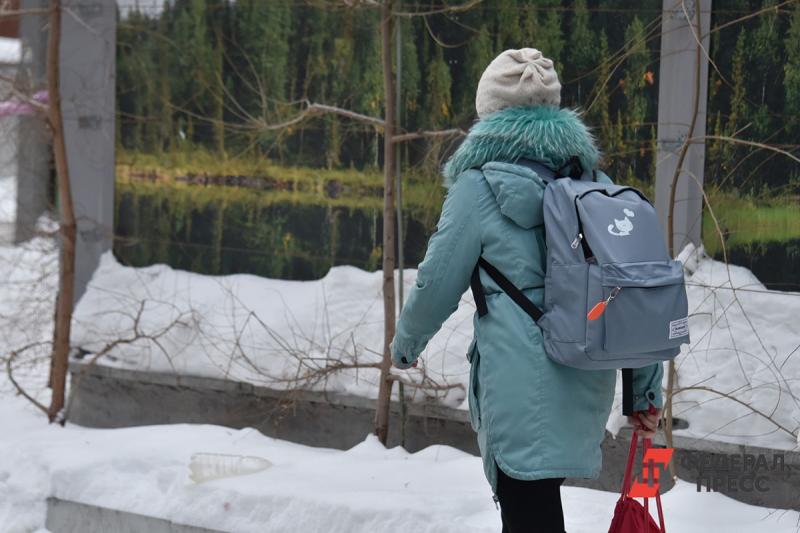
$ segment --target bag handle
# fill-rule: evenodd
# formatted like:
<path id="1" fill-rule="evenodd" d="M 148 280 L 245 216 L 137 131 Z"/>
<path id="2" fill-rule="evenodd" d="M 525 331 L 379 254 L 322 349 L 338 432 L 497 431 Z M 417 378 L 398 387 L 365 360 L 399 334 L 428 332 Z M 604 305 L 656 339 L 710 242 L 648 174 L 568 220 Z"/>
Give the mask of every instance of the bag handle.
<path id="1" fill-rule="evenodd" d="M 634 431 L 631 438 L 631 443 L 625 469 L 621 491 L 620 500 L 628 499 L 627 495 L 630 489 L 630 485 L 632 474 L 632 469 L 637 447 L 638 434 Z"/>
<path id="2" fill-rule="evenodd" d="M 638 441 L 638 434 L 634 431 L 631 438 L 631 443 L 625 469 L 621 491 L 620 500 L 624 500 L 629 498 L 628 494 L 632 480 L 633 463 L 635 458 Z M 656 491 L 655 499 L 657 506 L 660 527 L 661 533 L 666 533 L 662 506 L 660 497 L 660 493 Z M 643 457 L 647 450 L 652 444 L 651 438 L 643 438 Z M 649 497 L 644 497 L 644 508 L 646 515 L 649 515 L 648 504 Z M 653 413 L 655 409 L 651 404 L 649 412 Z M 649 523 L 646 519 L 645 524 Z"/>
<path id="3" fill-rule="evenodd" d="M 660 494 L 658 490 L 656 490 L 655 500 L 656 500 L 659 522 L 661 533 L 666 533 L 665 530 L 663 512 L 661 503 Z M 646 454 L 647 450 L 651 447 L 651 439 L 645 438 L 643 441 L 643 454 Z M 644 499 L 644 508 L 646 513 L 649 514 L 648 505 L 648 499 L 646 496 Z"/>

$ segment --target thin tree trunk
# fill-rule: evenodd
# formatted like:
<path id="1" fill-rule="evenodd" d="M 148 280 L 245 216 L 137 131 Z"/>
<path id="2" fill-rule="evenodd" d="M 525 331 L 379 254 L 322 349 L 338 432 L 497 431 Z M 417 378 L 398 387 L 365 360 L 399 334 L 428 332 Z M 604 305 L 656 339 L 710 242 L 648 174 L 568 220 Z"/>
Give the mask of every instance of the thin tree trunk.
<path id="1" fill-rule="evenodd" d="M 57 303 L 50 383 L 52 388 L 52 396 L 49 412 L 50 422 L 57 421 L 64 404 L 70 339 L 70 331 L 74 293 L 74 273 L 76 234 L 76 225 L 68 169 L 60 102 L 59 77 L 59 67 L 61 24 L 61 0 L 51 0 L 50 9 L 47 72 L 49 107 L 48 117 L 52 133 L 53 154 L 56 168 L 61 220 L 60 229 L 63 238 L 61 247 L 59 289 Z"/>
<path id="2" fill-rule="evenodd" d="M 383 444 L 387 443 L 392 383 L 389 375 L 391 367 L 390 344 L 395 334 L 395 291 L 394 284 L 395 250 L 395 156 L 396 152 L 393 141 L 393 135 L 395 131 L 395 98 L 392 72 L 392 0 L 384 0 L 381 9 L 382 62 L 383 68 L 385 109 L 384 138 L 384 160 L 383 165 L 384 177 L 383 245 L 384 340 L 383 357 L 380 370 L 380 379 L 374 427 L 375 433 Z"/>

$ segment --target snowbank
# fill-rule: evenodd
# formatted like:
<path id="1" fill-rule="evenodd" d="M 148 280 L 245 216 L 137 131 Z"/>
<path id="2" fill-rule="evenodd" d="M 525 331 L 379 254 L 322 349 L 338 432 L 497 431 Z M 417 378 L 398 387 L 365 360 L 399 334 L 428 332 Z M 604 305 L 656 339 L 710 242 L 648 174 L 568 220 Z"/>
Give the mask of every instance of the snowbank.
<path id="1" fill-rule="evenodd" d="M 384 449 L 372 436 L 348 451 L 313 448 L 268 438 L 251 429 L 236 430 L 210 425 L 172 425 L 103 430 L 47 425 L 43 417 L 18 397 L 0 401 L 0 422 L 5 430 L 0 446 L 0 533 L 22 533 L 44 527 L 46 497 L 50 496 L 162 518 L 185 524 L 240 533 L 257 532 L 324 531 L 328 533 L 395 533 L 402 530 L 418 533 L 497 533 L 501 524 L 478 458 L 445 446 L 433 446 L 411 455 L 400 448 Z M 780 512 L 739 503 L 718 493 L 697 492 L 695 485 L 681 481 L 662 498 L 668 529 L 674 533 L 705 533 L 709 531 L 795 533 L 800 513 L 793 511 Z M 567 530 L 571 533 L 593 533 L 606 530 L 618 494 L 564 485 L 562 495 Z M 192 455 L 198 452 L 254 456 L 268 460 L 272 466 L 260 472 L 199 483 L 191 482 L 188 469 Z"/>
<path id="2" fill-rule="evenodd" d="M 332 268 L 323 279 L 304 282 L 275 280 L 246 275 L 214 277 L 177 271 L 163 265 L 137 269 L 121 266 L 107 252 L 77 309 L 72 342 L 93 353 L 119 338 L 133 338 L 137 315 L 139 332 L 158 337 L 158 342 L 144 339 L 117 347 L 102 363 L 128 368 L 242 380 L 272 387 L 300 386 L 340 391 L 374 398 L 377 393 L 377 370 L 371 368 L 330 372 L 336 364 L 377 363 L 383 340 L 381 275 L 346 266 Z M 798 447 L 797 436 L 800 419 L 800 294 L 767 290 L 747 269 L 714 261 L 690 245 L 679 256 L 685 265 L 689 296 L 691 345 L 677 358 L 679 392 L 675 399 L 675 416 L 689 420 L 690 427 L 675 434 L 791 450 Z M 459 307 L 424 351 L 421 368 L 405 372 L 410 380 L 458 386 L 438 395 L 445 405 L 466 409 L 465 393 L 469 369 L 465 354 L 472 335 L 474 303 L 468 290 Z M 616 405 L 607 426 L 614 434 L 624 421 Z M 406 295 L 415 281 L 416 270 L 405 270 Z M 421 389 L 412 389 L 416 399 L 425 396 Z M 618 382 L 617 404 L 621 396 Z"/>
<path id="3" fill-rule="evenodd" d="M 251 275 L 207 276 L 174 270 L 163 265 L 140 268 L 123 267 L 108 253 L 104 255 L 88 289 L 76 309 L 72 344 L 93 353 L 119 338 L 132 339 L 138 315 L 138 332 L 158 337 L 158 343 L 145 339 L 115 348 L 102 363 L 130 368 L 241 380 L 277 388 L 300 386 L 376 398 L 378 373 L 374 367 L 328 372 L 332 366 L 343 364 L 374 364 L 379 362 L 383 342 L 382 281 L 380 272 L 370 273 L 351 266 L 333 267 L 323 279 L 312 281 L 290 281 L 267 279 Z M 472 334 L 471 316 L 475 306 L 466 294 L 461 305 L 426 349 L 421 370 L 408 373 L 409 379 L 420 382 L 424 373 L 428 382 L 465 384 L 469 371 L 465 356 Z M 464 388 L 455 388 L 438 394 L 446 405 L 466 407 Z M 416 270 L 406 270 L 404 282 L 408 291 L 415 280 Z"/>
<path id="4" fill-rule="evenodd" d="M 19 63 L 21 59 L 21 43 L 18 38 L 0 37 L 0 64 L 11 65 L 15 65 Z"/>
<path id="5" fill-rule="evenodd" d="M 675 415 L 689 420 L 690 428 L 675 433 L 689 436 L 789 450 L 800 449 L 800 315 L 800 292 L 768 291 L 748 269 L 708 259 L 703 250 L 688 246 L 678 257 L 684 264 L 687 275 L 687 291 L 689 298 L 691 347 L 686 346 L 676 362 L 678 394 L 675 399 Z"/>

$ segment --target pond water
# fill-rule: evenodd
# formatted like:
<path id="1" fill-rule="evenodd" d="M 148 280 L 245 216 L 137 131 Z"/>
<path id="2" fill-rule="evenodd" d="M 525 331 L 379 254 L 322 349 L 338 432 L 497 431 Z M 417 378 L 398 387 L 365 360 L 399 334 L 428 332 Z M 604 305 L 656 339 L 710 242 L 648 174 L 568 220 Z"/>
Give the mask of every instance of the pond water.
<path id="1" fill-rule="evenodd" d="M 800 291 L 800 239 L 789 239 L 791 240 L 758 242 L 736 245 L 727 250 L 728 259 L 729 263 L 746 267 L 751 270 L 768 289 L 790 291 Z M 723 260 L 723 255 L 721 251 L 714 254 L 715 259 Z"/>
<path id="2" fill-rule="evenodd" d="M 277 191 L 251 190 L 233 187 L 117 182 L 114 253 L 122 263 L 137 266 L 165 263 L 175 268 L 206 274 L 248 273 L 266 277 L 300 280 L 318 279 L 332 266 L 346 264 L 373 271 L 381 267 L 382 201 L 378 196 L 357 199 L 332 199 L 326 195 L 300 195 Z M 729 262 L 750 268 L 769 289 L 800 291 L 800 239 L 733 243 L 728 250 Z M 414 267 L 423 259 L 427 243 L 438 219 L 441 197 L 431 198 L 426 206 L 409 206 L 403 220 L 405 265 Z M 721 251 L 714 251 L 715 258 L 722 259 Z"/>
<path id="3" fill-rule="evenodd" d="M 175 268 L 206 274 L 248 273 L 273 278 L 308 280 L 323 277 L 331 266 L 347 264 L 371 271 L 380 268 L 382 253 L 382 200 L 365 201 L 363 206 L 339 205 L 322 198 L 315 204 L 307 198 L 266 191 L 233 190 L 229 188 L 117 183 L 114 252 L 123 264 L 138 266 L 165 263 Z M 410 208 L 403 221 L 406 265 L 417 265 L 423 258 L 427 242 L 439 213 Z"/>

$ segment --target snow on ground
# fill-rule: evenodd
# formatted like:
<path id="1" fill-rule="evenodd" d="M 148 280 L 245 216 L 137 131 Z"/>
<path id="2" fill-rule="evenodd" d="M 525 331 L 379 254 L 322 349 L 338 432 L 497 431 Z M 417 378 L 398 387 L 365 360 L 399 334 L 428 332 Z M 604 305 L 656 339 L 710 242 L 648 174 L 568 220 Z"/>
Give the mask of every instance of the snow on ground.
<path id="1" fill-rule="evenodd" d="M 235 430 L 217 426 L 184 424 L 103 430 L 47 424 L 45 418 L 21 398 L 4 395 L 0 404 L 0 424 L 4 430 L 0 445 L 0 533 L 43 532 L 46 498 L 50 496 L 168 519 L 176 522 L 238 533 L 259 532 L 393 533 L 405 530 L 420 533 L 498 533 L 501 522 L 478 458 L 446 446 L 432 446 L 411 455 L 401 448 L 385 449 L 371 436 L 348 451 L 309 447 L 265 437 L 253 429 Z M 695 485 L 681 481 L 662 498 L 667 528 L 673 533 L 742 532 L 797 533 L 800 512 L 779 511 L 742 504 L 717 493 L 697 492 Z M 594 533 L 607 530 L 618 494 L 563 485 L 562 496 L 567 530 L 571 533 Z M 189 477 L 191 456 L 198 452 L 262 457 L 274 465 L 258 473 L 195 483 Z"/>
<path id="2" fill-rule="evenodd" d="M 17 378 L 25 383 L 29 373 L 34 380 L 39 378 L 36 369 L 41 361 L 49 356 L 49 348 L 46 344 L 52 339 L 52 323 L 57 285 L 58 263 L 57 249 L 53 239 L 41 237 L 33 239 L 15 246 L 0 246 L 0 365 L 0 373 L 5 374 L 5 360 L 13 350 L 20 352 L 13 361 Z M 52 221 L 42 218 L 37 228 L 46 232 L 54 229 Z M 0 381 L 0 393 L 4 384 Z"/>
<path id="3" fill-rule="evenodd" d="M 17 197 L 17 184 L 16 177 L 12 176 L 0 176 L 0 223 L 13 223 L 16 219 Z"/>
<path id="4" fill-rule="evenodd" d="M 255 431 L 189 424 L 104 430 L 47 425 L 43 414 L 15 393 L 4 371 L 0 376 L 0 533 L 43 532 L 46 497 L 53 496 L 229 531 L 319 531 L 338 532 L 451 531 L 498 532 L 499 520 L 478 458 L 441 445 L 410 454 L 398 448 L 386 450 L 370 438 L 349 451 L 312 448 L 268 438 Z M 377 357 L 366 348 L 381 345 L 380 276 L 347 267 L 334 268 L 322 281 L 288 282 L 245 276 L 210 277 L 180 272 L 161 266 L 138 269 L 123 268 L 107 255 L 80 306 L 74 329 L 83 347 L 104 342 L 102 335 L 129 333 L 140 308 L 137 330 L 155 336 L 172 358 L 169 362 L 151 341 L 123 347 L 104 363 L 269 381 L 260 371 L 272 364 L 285 373 L 278 349 L 336 355 L 355 346 L 361 358 Z M 758 335 L 731 305 L 725 266 L 688 251 L 683 257 L 689 273 L 693 345 L 680 359 L 682 387 L 709 375 L 705 385 L 734 387 L 743 373 L 753 385 L 746 397 L 763 411 L 779 400 L 769 390 L 769 368 L 782 370 L 788 384 L 797 383 L 798 369 L 789 349 L 797 338 L 797 296 L 765 292 L 745 269 L 730 268 L 732 281 Z M 7 349 L 0 356 L 3 364 L 10 350 L 32 345 L 14 360 L 15 377 L 41 402 L 47 404 L 47 346 L 38 344 L 50 340 L 57 268 L 55 245 L 49 239 L 35 239 L 17 247 L 0 247 L 0 334 Z M 697 493 L 695 486 L 680 481 L 663 499 L 670 532 L 797 532 L 800 514 L 744 505 L 715 493 Z M 471 299 L 465 294 L 465 303 L 425 352 L 425 366 L 436 379 L 464 382 L 463 354 L 470 336 Z M 605 531 L 617 494 L 574 487 L 561 488 L 569 533 Z M 189 478 L 190 458 L 197 453 L 261 456 L 274 466 L 258 473 L 195 484 Z M 732 405 L 709 400 L 696 406 L 677 404 L 699 435 L 732 418 Z M 371 372 L 334 378 L 326 385 L 354 393 L 373 394 Z M 790 426 L 797 412 L 783 395 L 773 417 Z M 743 354 L 743 371 L 729 348 L 732 337 Z M 160 332 L 176 318 L 180 320 L 162 336 Z M 414 271 L 406 271 L 406 284 L 412 284 Z M 457 393 L 443 399 L 459 405 Z M 718 432 L 713 438 L 740 438 Z M 786 439 L 774 441 L 791 448 Z M 766 351 L 755 350 L 762 341 Z"/>
<path id="5" fill-rule="evenodd" d="M 74 344 L 95 353 L 117 338 L 132 338 L 137 317 L 139 331 L 158 337 L 158 343 L 142 340 L 118 347 L 101 363 L 128 368 L 235 379 L 273 387 L 299 386 L 343 392 L 374 398 L 377 393 L 377 371 L 372 368 L 325 373 L 336 363 L 376 363 L 384 340 L 380 272 L 371 273 L 349 266 L 333 267 L 323 279 L 302 282 L 267 279 L 249 275 L 207 276 L 174 270 L 163 265 L 140 268 L 123 267 L 107 252 L 77 309 L 73 335 Z M 703 249 L 686 248 L 680 256 L 686 265 L 692 342 L 677 359 L 679 392 L 675 402 L 675 415 L 688 420 L 690 427 L 675 434 L 791 450 L 798 447 L 800 416 L 800 293 L 769 292 L 746 268 L 725 265 L 704 255 Z M 440 396 L 441 403 L 466 410 L 465 393 L 469 370 L 465 354 L 472 336 L 473 299 L 467 290 L 457 310 L 428 345 L 419 368 L 403 373 L 412 381 L 457 385 Z M 613 434 L 624 421 L 617 404 L 607 426 Z M 416 270 L 405 270 L 406 295 L 415 281 Z M 408 388 L 419 398 L 425 396 L 421 389 Z M 618 382 L 616 404 L 622 399 Z"/>

